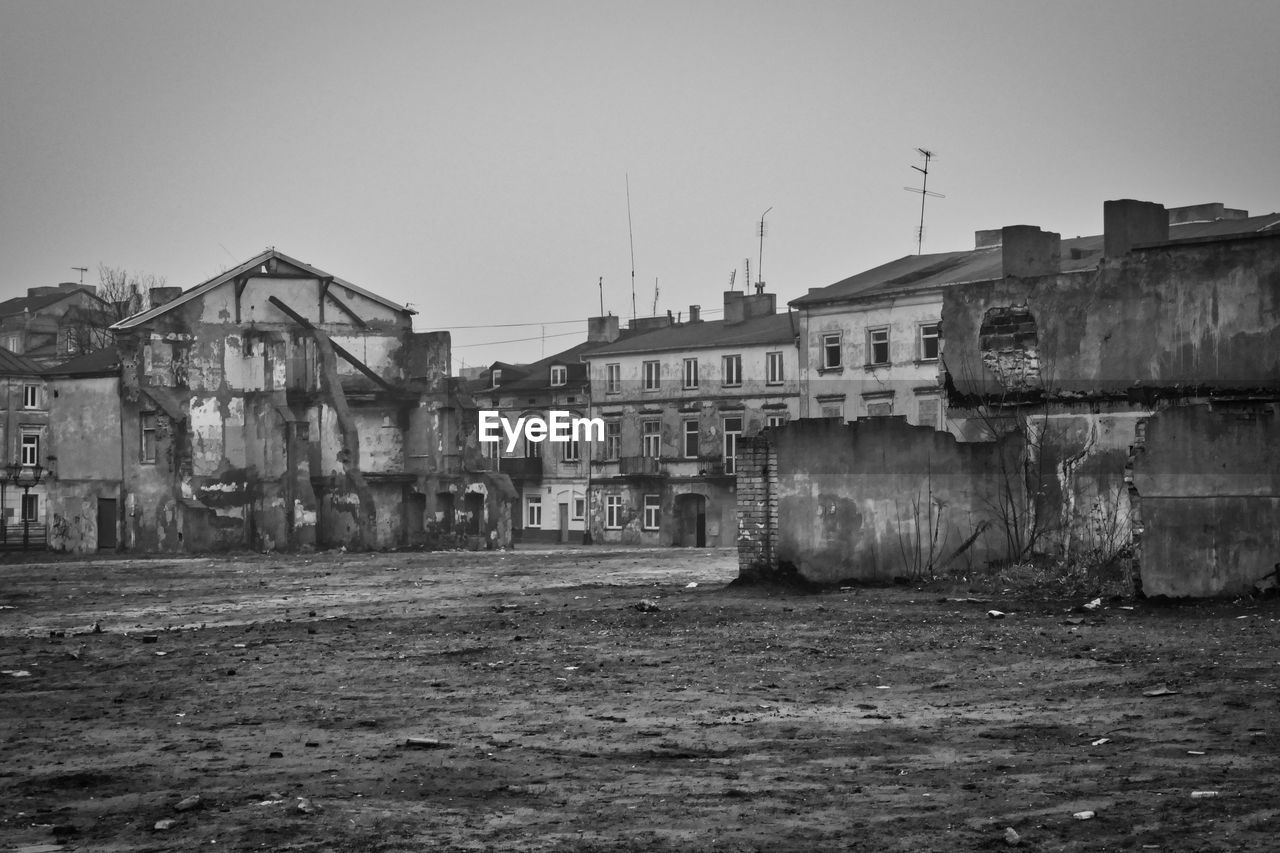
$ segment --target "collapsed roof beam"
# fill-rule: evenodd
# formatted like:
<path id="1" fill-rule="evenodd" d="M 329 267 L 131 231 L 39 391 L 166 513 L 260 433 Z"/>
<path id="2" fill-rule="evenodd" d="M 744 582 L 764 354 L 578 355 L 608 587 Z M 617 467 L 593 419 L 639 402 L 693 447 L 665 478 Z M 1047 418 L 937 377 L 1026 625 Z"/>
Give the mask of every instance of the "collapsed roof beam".
<path id="1" fill-rule="evenodd" d="M 341 357 L 384 390 L 394 393 L 398 390 L 339 344 L 330 340 L 330 344 L 336 354 Z M 314 326 L 311 322 L 288 306 L 275 295 L 267 297 L 269 302 L 284 313 L 296 323 L 312 333 L 323 333 Z"/>

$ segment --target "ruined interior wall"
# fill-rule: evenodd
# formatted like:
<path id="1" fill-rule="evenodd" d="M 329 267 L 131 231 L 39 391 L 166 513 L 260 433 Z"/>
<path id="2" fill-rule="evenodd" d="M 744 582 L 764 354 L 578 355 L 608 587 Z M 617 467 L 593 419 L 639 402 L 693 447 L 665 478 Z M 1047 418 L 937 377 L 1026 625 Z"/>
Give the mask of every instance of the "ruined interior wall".
<path id="1" fill-rule="evenodd" d="M 775 546 L 778 566 L 789 566 L 803 579 L 825 583 L 851 579 L 877 582 L 919 573 L 932 564 L 935 570 L 955 565 L 981 564 L 1003 556 L 1003 542 L 994 508 L 1005 498 L 1025 502 L 1020 480 L 1014 478 L 1006 495 L 1000 453 L 1019 460 L 1023 449 L 1017 435 L 992 443 L 960 443 L 950 434 L 907 424 L 903 418 L 875 418 L 847 425 L 825 420 L 801 420 L 766 434 L 776 451 L 778 523 Z"/>
<path id="2" fill-rule="evenodd" d="M 962 284 L 945 289 L 943 310 L 944 362 L 959 393 L 1000 396 L 1009 390 L 985 364 L 993 355 L 982 347 L 982 328 L 991 310 L 1024 306 L 1037 328 L 1033 354 L 1044 389 L 1052 394 L 1127 395 L 1135 388 L 1280 388 L 1280 249 L 1280 235 L 1270 237 L 1139 250 L 1105 263 L 1096 271 Z"/>
<path id="3" fill-rule="evenodd" d="M 1133 457 L 1133 486 L 1138 500 L 1139 566 L 1143 593 L 1149 596 L 1194 597 L 1231 596 L 1253 591 L 1254 586 L 1275 573 L 1280 555 L 1280 448 L 1275 441 L 1280 420 L 1275 411 L 1235 411 L 1205 405 L 1167 409 L 1146 420 L 1143 438 Z"/>

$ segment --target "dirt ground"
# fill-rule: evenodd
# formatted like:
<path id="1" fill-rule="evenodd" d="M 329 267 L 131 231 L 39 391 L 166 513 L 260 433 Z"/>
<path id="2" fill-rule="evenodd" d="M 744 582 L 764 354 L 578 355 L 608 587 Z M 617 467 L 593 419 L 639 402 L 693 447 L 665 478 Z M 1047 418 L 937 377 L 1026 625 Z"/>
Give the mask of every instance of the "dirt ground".
<path id="1" fill-rule="evenodd" d="M 1071 602 L 1014 600 L 940 588 L 844 589 L 819 593 L 727 586 L 737 573 L 732 551 L 586 549 L 494 553 L 332 554 L 0 564 L 0 849 L 121 851 L 746 850 L 972 851 L 1017 848 L 1032 850 L 1275 851 L 1280 773 L 1280 607 L 1272 600 L 1174 606 L 1112 601 L 1092 612 L 1070 612 Z"/>

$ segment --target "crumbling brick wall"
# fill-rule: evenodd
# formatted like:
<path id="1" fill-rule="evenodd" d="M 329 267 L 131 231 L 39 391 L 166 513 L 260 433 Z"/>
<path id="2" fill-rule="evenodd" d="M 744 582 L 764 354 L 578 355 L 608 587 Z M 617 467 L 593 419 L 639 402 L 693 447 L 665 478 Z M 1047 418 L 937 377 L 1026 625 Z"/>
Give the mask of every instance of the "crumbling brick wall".
<path id="1" fill-rule="evenodd" d="M 775 453 L 766 433 L 739 441 L 737 461 L 738 553 L 740 577 L 749 578 L 771 575 L 778 569 L 774 547 L 774 539 L 778 524 L 777 477 Z"/>

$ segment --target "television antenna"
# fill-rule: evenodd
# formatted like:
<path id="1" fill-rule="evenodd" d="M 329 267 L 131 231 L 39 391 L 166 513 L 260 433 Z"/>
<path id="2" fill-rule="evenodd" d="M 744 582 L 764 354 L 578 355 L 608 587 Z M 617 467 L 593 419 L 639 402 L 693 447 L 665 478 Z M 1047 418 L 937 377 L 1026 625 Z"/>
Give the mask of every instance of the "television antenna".
<path id="1" fill-rule="evenodd" d="M 80 278 L 79 283 L 81 284 L 85 283 L 83 281 L 84 275 L 89 269 L 85 267 L 72 267 L 71 269 L 80 273 Z"/>
<path id="2" fill-rule="evenodd" d="M 625 175 L 626 179 L 626 192 L 628 219 L 628 226 L 631 266 L 631 283 L 632 319 L 636 319 L 635 280 L 634 243 L 633 239 L 631 207 L 629 189 L 629 173 Z"/>
<path id="3" fill-rule="evenodd" d="M 917 150 L 924 159 L 924 167 L 912 165 L 912 168 L 922 173 L 922 184 L 921 188 L 909 187 L 903 187 L 908 191 L 917 193 L 921 195 L 921 207 L 920 220 L 917 232 L 917 255 L 921 254 L 923 240 L 925 204 L 927 197 L 945 198 L 945 195 L 927 190 L 927 181 L 930 160 L 936 157 L 935 152 L 922 148 L 917 148 Z"/>
<path id="4" fill-rule="evenodd" d="M 759 248 L 756 289 L 758 293 L 763 292 L 764 283 L 762 276 L 762 264 L 763 240 L 766 232 L 765 223 L 765 217 L 772 209 L 771 205 L 762 215 L 760 219 L 758 228 L 759 234 Z"/>

